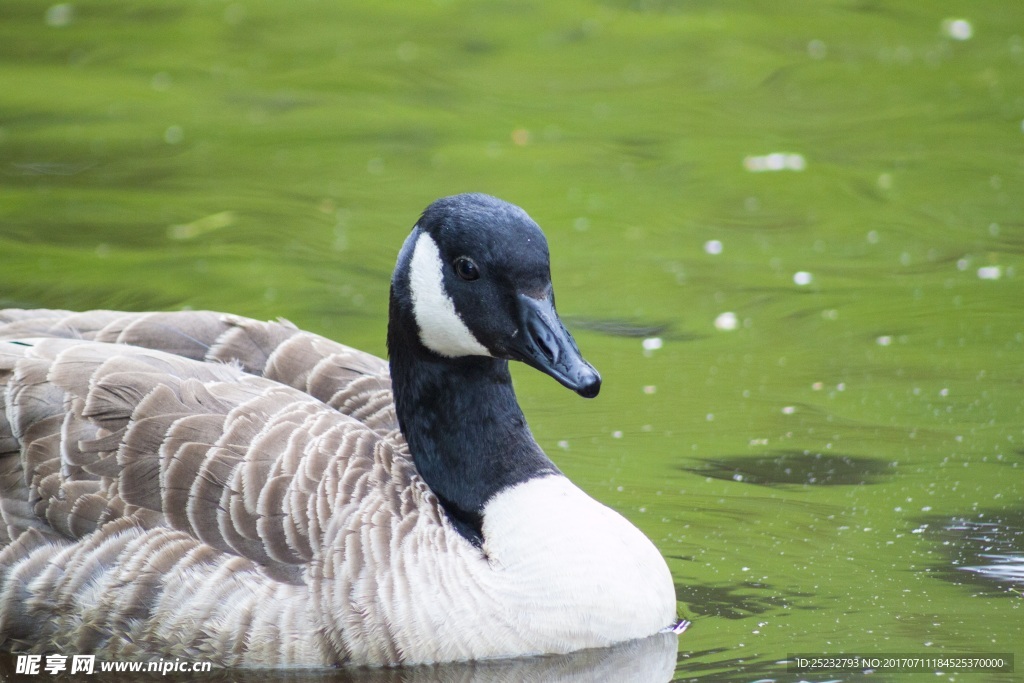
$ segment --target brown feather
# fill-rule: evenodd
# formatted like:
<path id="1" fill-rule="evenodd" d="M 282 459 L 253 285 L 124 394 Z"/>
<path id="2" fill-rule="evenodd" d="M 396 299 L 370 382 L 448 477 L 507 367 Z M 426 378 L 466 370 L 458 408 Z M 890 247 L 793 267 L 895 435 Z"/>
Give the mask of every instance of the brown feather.
<path id="1" fill-rule="evenodd" d="M 299 331 L 292 324 L 264 323 L 235 316 L 224 316 L 224 321 L 232 326 L 210 348 L 207 359 L 225 362 L 239 362 L 247 372 L 259 375 L 263 374 L 269 358 L 277 347 Z"/>
<path id="2" fill-rule="evenodd" d="M 294 658 L 330 664 L 345 660 L 350 647 L 367 647 L 386 659 L 400 657 L 386 628 L 362 633 L 359 612 L 376 599 L 375 562 L 390 562 L 405 537 L 421 533 L 419 519 L 443 528 L 443 518 L 428 488 L 418 478 L 395 420 L 386 361 L 280 322 L 260 322 L 208 312 L 147 313 L 35 311 L 0 311 L 0 341 L 32 334 L 32 341 L 0 344 L 0 637 L 38 649 L 102 652 L 110 658 L 150 657 L 154 652 L 195 659 L 199 653 L 226 664 L 248 661 L 270 664 Z M 381 596 L 398 590 L 390 582 L 380 583 Z"/>

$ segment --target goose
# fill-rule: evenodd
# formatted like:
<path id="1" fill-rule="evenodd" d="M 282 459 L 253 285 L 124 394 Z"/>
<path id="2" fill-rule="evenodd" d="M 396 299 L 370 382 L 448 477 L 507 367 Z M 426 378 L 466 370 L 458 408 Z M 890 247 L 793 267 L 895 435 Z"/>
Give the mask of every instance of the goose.
<path id="1" fill-rule="evenodd" d="M 391 282 L 387 339 L 389 362 L 295 327 L 206 311 L 143 313 L 8 309 L 0 318 L 0 649 L 31 653 L 91 653 L 111 659 L 193 658 L 228 667 L 390 666 L 567 653 L 645 638 L 679 626 L 672 576 L 656 546 L 624 517 L 588 496 L 560 471 L 533 438 L 513 390 L 508 361 L 522 361 L 584 397 L 596 397 L 602 382 L 556 314 L 545 235 L 523 209 L 485 194 L 462 194 L 438 200 L 426 208 L 401 248 Z"/>

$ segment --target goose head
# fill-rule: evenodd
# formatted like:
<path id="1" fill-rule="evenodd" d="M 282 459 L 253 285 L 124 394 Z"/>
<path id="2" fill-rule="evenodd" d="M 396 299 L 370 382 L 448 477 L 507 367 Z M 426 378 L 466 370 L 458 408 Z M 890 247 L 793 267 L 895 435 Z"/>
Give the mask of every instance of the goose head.
<path id="1" fill-rule="evenodd" d="M 556 312 L 547 242 L 542 230 L 521 208 L 484 194 L 462 194 L 434 201 L 425 211 L 401 249 L 392 283 L 390 327 L 402 330 L 389 329 L 389 346 L 393 355 L 395 343 L 404 343 L 435 359 L 451 360 L 474 357 L 521 361 L 550 376 L 585 398 L 597 396 L 602 382 L 599 373 L 584 358 Z"/>

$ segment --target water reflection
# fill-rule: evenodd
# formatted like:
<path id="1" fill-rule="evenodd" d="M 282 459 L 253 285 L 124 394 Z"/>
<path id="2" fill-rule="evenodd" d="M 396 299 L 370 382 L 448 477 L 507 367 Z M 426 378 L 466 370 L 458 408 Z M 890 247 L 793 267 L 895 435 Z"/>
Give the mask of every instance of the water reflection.
<path id="1" fill-rule="evenodd" d="M 686 604 L 686 613 L 701 616 L 714 616 L 729 619 L 742 619 L 780 610 L 796 609 L 801 610 L 818 609 L 818 607 L 801 604 L 798 599 L 815 597 L 813 592 L 787 590 L 776 585 L 761 582 L 748 581 L 727 585 L 716 585 L 685 583 L 676 583 L 675 587 L 678 600 Z"/>
<path id="2" fill-rule="evenodd" d="M 566 321 L 570 327 L 575 329 L 588 330 L 615 337 L 642 338 L 667 335 L 672 327 L 672 323 L 642 321 L 623 319 L 601 319 L 578 316 L 567 316 Z M 672 339 L 679 339 L 674 334 Z"/>
<path id="3" fill-rule="evenodd" d="M 712 459 L 702 459 L 700 467 L 682 467 L 683 470 L 708 477 L 767 486 L 792 485 L 839 486 L 877 483 L 885 476 L 894 474 L 894 470 L 888 463 L 872 458 L 843 454 L 793 450 L 779 450 L 765 456 L 736 456 Z"/>
<path id="4" fill-rule="evenodd" d="M 1002 596 L 1021 599 L 1024 588 L 1024 509 L 1011 511 L 983 511 L 970 518 L 931 516 L 921 519 L 918 528 L 935 542 L 944 551 L 945 563 L 932 568 L 935 575 L 954 584 L 968 586 L 991 597 Z"/>

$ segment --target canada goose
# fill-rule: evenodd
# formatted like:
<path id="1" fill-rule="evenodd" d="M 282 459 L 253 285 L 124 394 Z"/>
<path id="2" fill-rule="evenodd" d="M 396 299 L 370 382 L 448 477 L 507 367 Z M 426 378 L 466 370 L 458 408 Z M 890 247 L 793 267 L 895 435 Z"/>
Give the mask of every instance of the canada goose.
<path id="1" fill-rule="evenodd" d="M 676 607 L 672 578 L 657 548 L 632 524 L 573 485 L 535 443 L 515 398 L 507 361 L 523 361 L 587 398 L 597 395 L 601 377 L 583 357 L 555 311 L 545 236 L 522 209 L 484 194 L 465 194 L 439 200 L 428 206 L 399 253 L 391 285 L 388 343 L 390 363 L 283 323 L 266 323 L 208 312 L 140 313 L 6 310 L 0 316 L 0 428 L 0 648 L 19 651 L 93 653 L 114 659 L 179 656 L 231 666 L 395 665 L 572 652 L 650 636 L 674 624 Z"/>

